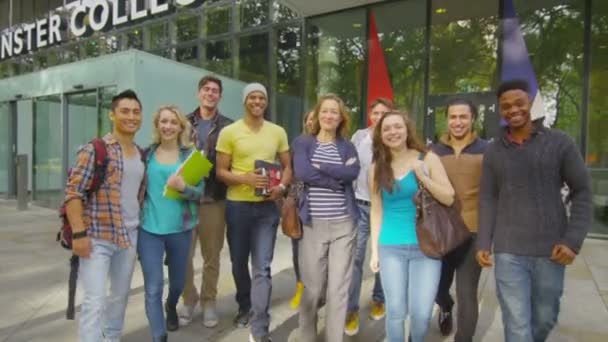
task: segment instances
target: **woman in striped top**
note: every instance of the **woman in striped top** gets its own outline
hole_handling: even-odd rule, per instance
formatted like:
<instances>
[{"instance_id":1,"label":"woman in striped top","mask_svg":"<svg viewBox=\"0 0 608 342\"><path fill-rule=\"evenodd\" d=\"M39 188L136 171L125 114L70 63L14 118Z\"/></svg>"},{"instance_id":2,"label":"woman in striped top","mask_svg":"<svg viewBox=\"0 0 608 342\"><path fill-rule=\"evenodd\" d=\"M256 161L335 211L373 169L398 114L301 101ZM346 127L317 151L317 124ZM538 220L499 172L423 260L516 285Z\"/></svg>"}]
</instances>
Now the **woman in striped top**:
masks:
<instances>
[{"instance_id":1,"label":"woman in striped top","mask_svg":"<svg viewBox=\"0 0 608 342\"><path fill-rule=\"evenodd\" d=\"M314 122L312 131L297 138L292 145L294 156L294 172L296 180L304 182L305 190L299 204L299 215L303 225L303 237L300 243L299 257L301 277L304 284L304 290L300 305L299 328L302 342L316 341L316 327L319 302L323 297L327 297L327 327L325 340L329 342L339 342L343 340L343 330L334 327L342 327L345 321L356 237L355 223L358 215L352 182L357 178L360 167L356 149L347 137L349 117L342 100L337 95L329 94L320 98L313 115Z\"/></svg>"}]
</instances>

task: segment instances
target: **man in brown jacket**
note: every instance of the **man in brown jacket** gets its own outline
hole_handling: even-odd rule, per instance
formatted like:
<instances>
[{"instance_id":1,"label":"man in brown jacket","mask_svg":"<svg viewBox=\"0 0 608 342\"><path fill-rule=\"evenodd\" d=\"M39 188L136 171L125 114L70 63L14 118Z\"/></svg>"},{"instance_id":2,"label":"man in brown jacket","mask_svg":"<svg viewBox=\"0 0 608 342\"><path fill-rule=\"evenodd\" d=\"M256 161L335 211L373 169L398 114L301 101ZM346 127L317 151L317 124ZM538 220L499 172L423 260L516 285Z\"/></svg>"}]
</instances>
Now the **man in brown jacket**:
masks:
<instances>
[{"instance_id":1,"label":"man in brown jacket","mask_svg":"<svg viewBox=\"0 0 608 342\"><path fill-rule=\"evenodd\" d=\"M454 302L449 291L456 272L456 292L458 303L457 320L458 326L454 341L472 341L478 319L478 309L477 290L481 269L475 258L475 242L478 225L478 198L480 185L483 154L489 142L477 137L474 131L473 126L477 116L477 108L470 100L455 98L448 102L446 113L448 131L432 149L440 158L454 188L461 207L461 214L467 227L473 234L472 239L462 244L443 258L442 263L442 272L436 300L440 308L438 319L442 335L447 336L452 333L452 309Z\"/></svg>"}]
</instances>

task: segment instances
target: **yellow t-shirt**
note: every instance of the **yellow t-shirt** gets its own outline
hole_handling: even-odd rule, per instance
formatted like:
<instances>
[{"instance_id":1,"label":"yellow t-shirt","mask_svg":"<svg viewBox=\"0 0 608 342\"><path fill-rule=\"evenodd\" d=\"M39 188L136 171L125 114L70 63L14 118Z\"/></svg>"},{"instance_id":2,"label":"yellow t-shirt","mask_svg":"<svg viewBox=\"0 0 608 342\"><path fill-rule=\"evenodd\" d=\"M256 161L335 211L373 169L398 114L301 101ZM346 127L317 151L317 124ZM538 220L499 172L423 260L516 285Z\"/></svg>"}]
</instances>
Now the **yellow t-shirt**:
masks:
<instances>
[{"instance_id":1,"label":"yellow t-shirt","mask_svg":"<svg viewBox=\"0 0 608 342\"><path fill-rule=\"evenodd\" d=\"M261 160L269 162L275 162L277 158L277 153L286 152L289 150L287 135L283 128L270 122L266 121L258 132L253 132L242 119L235 122L221 130L216 147L216 151L231 155L231 171L235 174L244 174L254 170L254 164L256 160ZM228 186L227 195L228 200L253 202L264 201L263 197L256 196L254 187L242 184Z\"/></svg>"}]
</instances>

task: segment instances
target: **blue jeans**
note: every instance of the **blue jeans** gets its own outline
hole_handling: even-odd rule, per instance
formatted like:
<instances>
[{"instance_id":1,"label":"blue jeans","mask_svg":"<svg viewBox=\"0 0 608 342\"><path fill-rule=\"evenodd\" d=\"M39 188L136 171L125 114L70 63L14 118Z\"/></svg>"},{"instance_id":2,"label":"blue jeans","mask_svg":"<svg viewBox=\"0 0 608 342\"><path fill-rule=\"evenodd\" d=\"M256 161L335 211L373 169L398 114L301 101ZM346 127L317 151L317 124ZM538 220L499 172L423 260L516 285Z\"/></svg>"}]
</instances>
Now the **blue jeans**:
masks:
<instances>
[{"instance_id":1,"label":"blue jeans","mask_svg":"<svg viewBox=\"0 0 608 342\"><path fill-rule=\"evenodd\" d=\"M79 269L79 277L83 294L83 299L80 312L79 329L79 341L84 342L100 342L104 339L111 341L119 341L124 323L125 314L134 266L136 257L137 229L133 229L128 232L132 246L123 250L110 241L98 239L91 239L92 251L89 258L80 258ZM107 296L107 289L108 279L110 284L110 294Z\"/></svg>"},{"instance_id":2,"label":"blue jeans","mask_svg":"<svg viewBox=\"0 0 608 342\"><path fill-rule=\"evenodd\" d=\"M552 261L547 257L541 257L521 256L503 253L496 253L495 258L495 272L497 293L502 313L505 338L505 342L541 342L546 340L550 332L557 322L560 305L560 299L563 292L565 267Z\"/></svg>"},{"instance_id":3,"label":"blue jeans","mask_svg":"<svg viewBox=\"0 0 608 342\"><path fill-rule=\"evenodd\" d=\"M359 310L359 301L362 282L363 270L367 247L370 234L370 207L365 205L358 204L359 216L357 224L357 239L354 260L352 281L349 291L348 312L355 312ZM381 278L379 273L376 273L372 293L372 299L377 302L384 303L384 294L382 288Z\"/></svg>"},{"instance_id":4,"label":"blue jeans","mask_svg":"<svg viewBox=\"0 0 608 342\"><path fill-rule=\"evenodd\" d=\"M274 201L254 202L227 201L226 206L227 239L232 265L232 272L236 287L236 300L239 306L239 310L252 310L251 331L254 336L262 336L268 334L268 330L270 317L268 313L272 288L271 270L279 218L279 211ZM248 266L250 254L253 277L253 284Z\"/></svg>"},{"instance_id":5,"label":"blue jeans","mask_svg":"<svg viewBox=\"0 0 608 342\"><path fill-rule=\"evenodd\" d=\"M380 271L386 299L386 333L388 342L406 342L404 324L409 312L410 315L410 334L412 342L423 342L426 335L430 321L441 273L441 260L427 257L422 253L417 245L379 245L379 257Z\"/></svg>"},{"instance_id":6,"label":"blue jeans","mask_svg":"<svg viewBox=\"0 0 608 342\"><path fill-rule=\"evenodd\" d=\"M145 309L153 339L157 339L167 333L163 310L162 299L164 283L163 265L165 252L167 256L169 279L169 292L166 304L171 307L175 307L184 288L189 252L192 236L191 230L173 234L161 235L151 233L141 229L139 233L138 245L137 249L139 254L144 279L145 299Z\"/></svg>"}]
</instances>

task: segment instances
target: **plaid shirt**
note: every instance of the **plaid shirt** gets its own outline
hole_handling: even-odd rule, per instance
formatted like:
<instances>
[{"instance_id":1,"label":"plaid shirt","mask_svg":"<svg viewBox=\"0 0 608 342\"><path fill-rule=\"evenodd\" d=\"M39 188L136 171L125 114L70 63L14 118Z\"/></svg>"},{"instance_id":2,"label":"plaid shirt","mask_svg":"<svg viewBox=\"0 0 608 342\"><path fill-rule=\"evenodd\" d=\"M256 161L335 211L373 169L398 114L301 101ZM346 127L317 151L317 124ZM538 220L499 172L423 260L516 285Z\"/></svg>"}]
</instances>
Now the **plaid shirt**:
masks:
<instances>
[{"instance_id":1,"label":"plaid shirt","mask_svg":"<svg viewBox=\"0 0 608 342\"><path fill-rule=\"evenodd\" d=\"M121 197L121 184L123 169L123 159L122 150L119 143L110 133L102 138L106 144L108 162L104 180L101 183L98 191L87 197L87 190L91 185L94 172L95 151L93 144L87 144L80 149L76 162L70 173L65 190L65 203L74 199L82 200L84 209L83 218L89 237L110 241L122 248L133 246L135 242L129 240L128 232L122 221L120 197ZM145 173L140 187L138 197L141 205L145 192Z\"/></svg>"}]
</instances>

